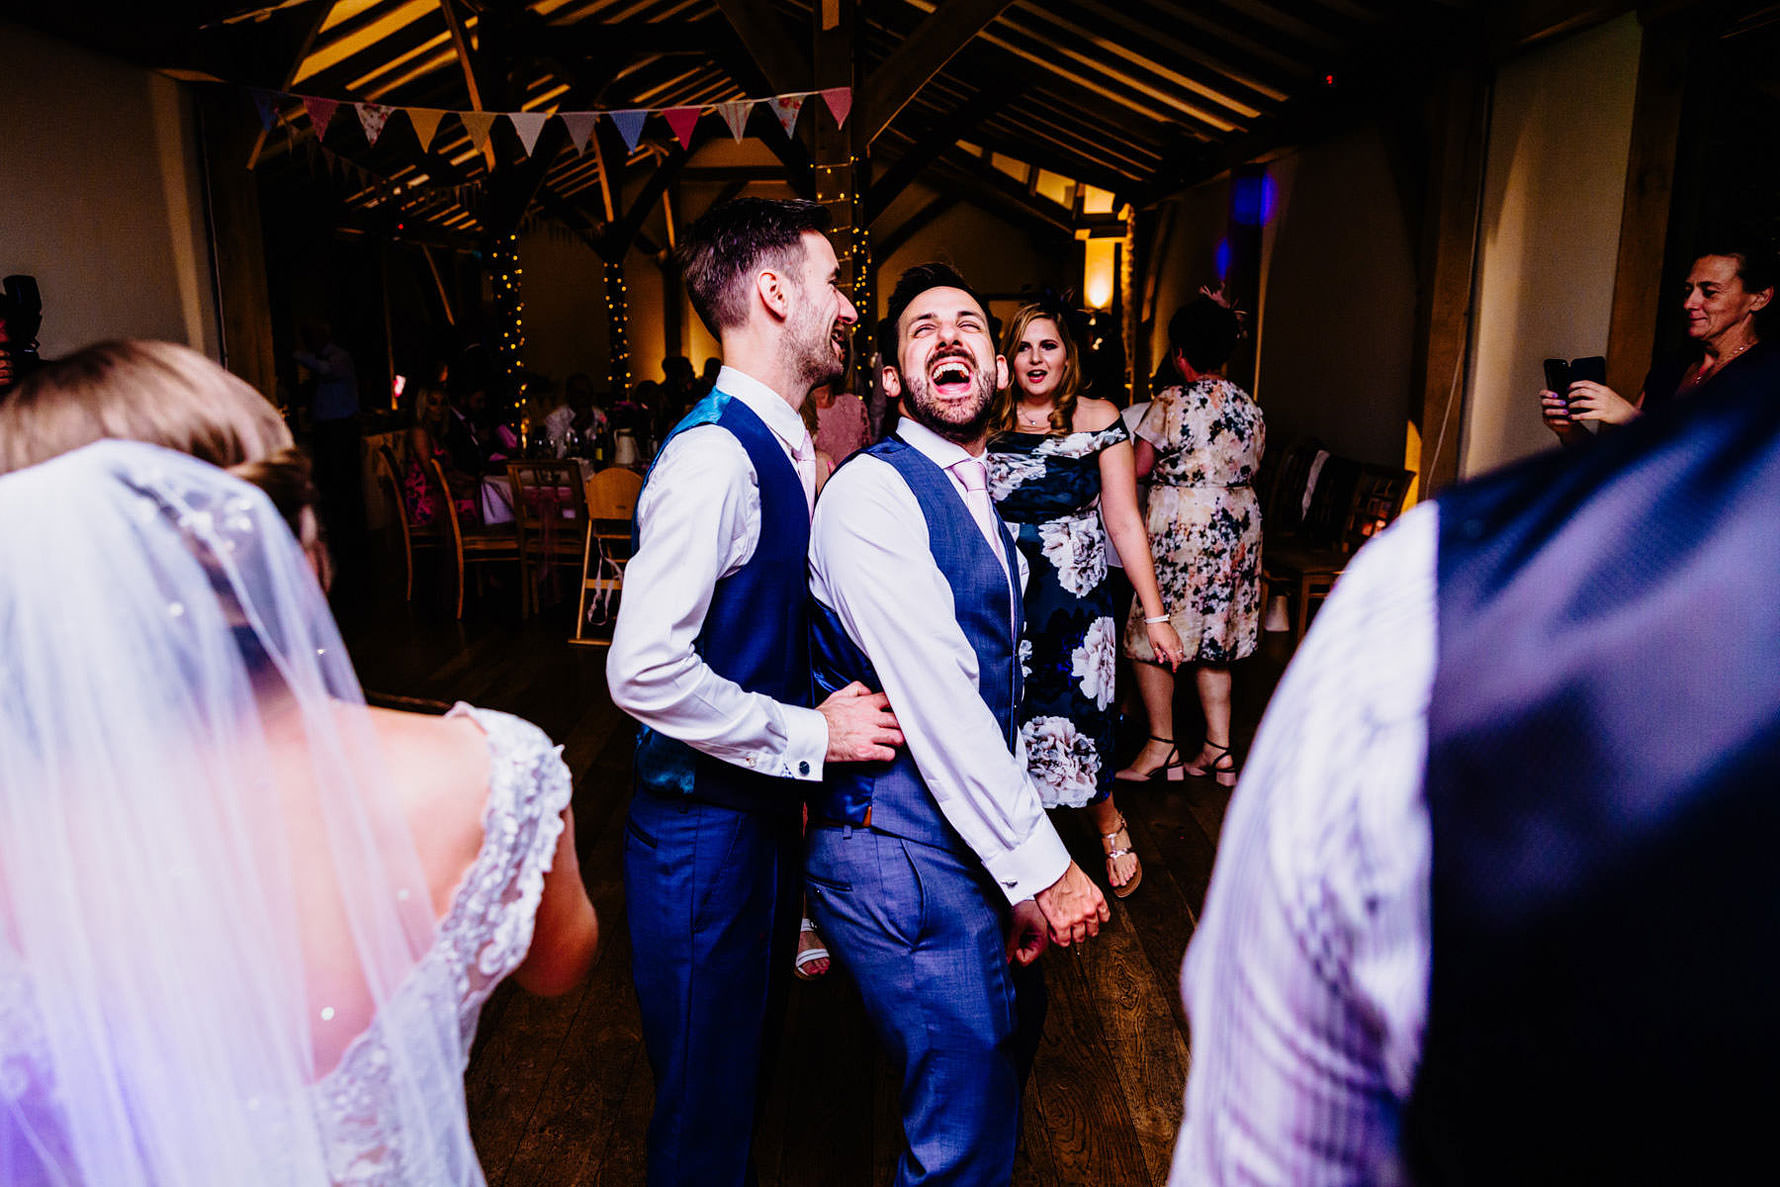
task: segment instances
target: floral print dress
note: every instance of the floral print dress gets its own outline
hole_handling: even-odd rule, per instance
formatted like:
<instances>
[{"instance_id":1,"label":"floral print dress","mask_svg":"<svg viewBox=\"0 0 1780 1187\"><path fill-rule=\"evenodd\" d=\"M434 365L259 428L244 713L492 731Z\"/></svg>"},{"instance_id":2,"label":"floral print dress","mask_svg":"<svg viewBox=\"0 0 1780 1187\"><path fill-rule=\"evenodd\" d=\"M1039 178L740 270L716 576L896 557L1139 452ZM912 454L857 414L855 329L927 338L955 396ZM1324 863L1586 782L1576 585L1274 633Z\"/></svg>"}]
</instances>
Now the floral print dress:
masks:
<instances>
[{"instance_id":1,"label":"floral print dress","mask_svg":"<svg viewBox=\"0 0 1780 1187\"><path fill-rule=\"evenodd\" d=\"M1059 435L1012 432L991 439L988 452L989 490L1029 566L1025 595L1026 629L1019 648L1025 682L1021 729L1028 768L1046 807L1079 806L1104 799L1111 788L1115 734L1114 681L1117 659L1117 631L1105 560L1105 536L1099 512L1099 453L1130 438L1121 420L1104 429Z\"/></svg>"},{"instance_id":2,"label":"floral print dress","mask_svg":"<svg viewBox=\"0 0 1780 1187\"><path fill-rule=\"evenodd\" d=\"M1162 391L1138 425L1136 435L1155 447L1158 457L1152 472L1147 527L1160 594L1189 661L1222 664L1251 655L1258 644L1261 609L1261 518L1252 483L1264 449L1265 429L1261 410L1247 393L1230 381L1214 376ZM1134 660L1155 663L1140 605L1134 604L1125 629L1125 651Z\"/></svg>"}]
</instances>

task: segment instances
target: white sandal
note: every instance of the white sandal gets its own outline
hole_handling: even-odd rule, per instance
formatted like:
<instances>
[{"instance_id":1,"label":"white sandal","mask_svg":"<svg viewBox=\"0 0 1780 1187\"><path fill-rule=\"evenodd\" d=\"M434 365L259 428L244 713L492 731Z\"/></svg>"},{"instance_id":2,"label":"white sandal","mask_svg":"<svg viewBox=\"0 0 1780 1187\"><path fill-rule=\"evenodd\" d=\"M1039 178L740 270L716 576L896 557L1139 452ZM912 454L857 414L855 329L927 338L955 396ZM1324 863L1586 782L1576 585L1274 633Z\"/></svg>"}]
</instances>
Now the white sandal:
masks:
<instances>
[{"instance_id":1,"label":"white sandal","mask_svg":"<svg viewBox=\"0 0 1780 1187\"><path fill-rule=\"evenodd\" d=\"M832 958L824 943L816 947L801 949L796 953L794 972L799 979L806 981L813 981L826 974L827 970L819 973L806 972L808 966L818 961L828 960L832 968ZM820 934L814 922L806 916L800 921L800 940L803 933L809 933L816 936L820 941Z\"/></svg>"}]
</instances>

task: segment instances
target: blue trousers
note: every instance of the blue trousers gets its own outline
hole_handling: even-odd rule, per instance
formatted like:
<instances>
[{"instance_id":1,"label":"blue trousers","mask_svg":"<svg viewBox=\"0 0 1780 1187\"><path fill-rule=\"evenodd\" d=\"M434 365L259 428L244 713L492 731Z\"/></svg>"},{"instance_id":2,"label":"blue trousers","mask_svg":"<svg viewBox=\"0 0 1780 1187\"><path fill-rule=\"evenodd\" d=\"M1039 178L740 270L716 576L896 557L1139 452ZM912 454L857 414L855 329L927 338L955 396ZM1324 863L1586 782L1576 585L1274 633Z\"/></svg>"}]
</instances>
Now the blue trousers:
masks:
<instances>
[{"instance_id":1,"label":"blue trousers","mask_svg":"<svg viewBox=\"0 0 1780 1187\"><path fill-rule=\"evenodd\" d=\"M629 806L624 865L626 912L633 948L633 977L640 1004L644 1042L654 1078L655 1103L647 1140L647 1174L650 1187L737 1187L755 1182L751 1147L771 1057L779 1038L798 924L799 817L748 812L687 800L669 800L638 791Z\"/></svg>"},{"instance_id":2,"label":"blue trousers","mask_svg":"<svg viewBox=\"0 0 1780 1187\"><path fill-rule=\"evenodd\" d=\"M901 1102L907 1146L894 1181L900 1187L1005 1187L1012 1175L1022 1090L1042 1026L1045 993L1039 967L1015 971L1005 960L1006 899L974 858L865 829L823 827L809 829L805 869L809 908L830 948L858 982L868 1014L901 1078Z\"/></svg>"}]
</instances>

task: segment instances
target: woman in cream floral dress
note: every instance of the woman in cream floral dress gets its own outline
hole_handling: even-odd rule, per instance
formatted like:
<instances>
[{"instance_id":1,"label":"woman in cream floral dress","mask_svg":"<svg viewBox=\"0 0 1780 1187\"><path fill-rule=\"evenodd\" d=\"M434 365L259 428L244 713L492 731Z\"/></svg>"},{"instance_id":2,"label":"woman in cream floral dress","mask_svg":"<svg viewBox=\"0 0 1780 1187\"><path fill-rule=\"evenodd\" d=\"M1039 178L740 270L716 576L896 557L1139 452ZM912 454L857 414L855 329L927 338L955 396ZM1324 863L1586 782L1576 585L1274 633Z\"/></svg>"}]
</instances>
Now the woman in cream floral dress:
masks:
<instances>
[{"instance_id":1,"label":"woman in cream floral dress","mask_svg":"<svg viewBox=\"0 0 1780 1187\"><path fill-rule=\"evenodd\" d=\"M1111 796L1118 635L1105 561L1106 534L1112 534L1149 625L1144 627L1148 644L1165 657L1180 654L1180 642L1163 613L1137 502L1132 449L1116 407L1107 401L1078 398L1076 351L1059 316L1029 304L1011 319L1002 345L1013 378L999 397L987 456L990 492L1027 562L1026 631L1019 646L1026 687L1021 711L1022 739L1029 771L1046 806L1090 807L1107 856L1108 879L1117 897L1136 890L1142 871L1119 811Z\"/></svg>"},{"instance_id":2,"label":"woman in cream floral dress","mask_svg":"<svg viewBox=\"0 0 1780 1187\"><path fill-rule=\"evenodd\" d=\"M1195 681L1206 719L1205 745L1183 768L1193 775L1213 774L1221 785L1235 786L1236 764L1230 749L1230 662L1249 656L1257 647L1260 621L1261 518L1252 482L1263 452L1265 435L1262 412L1248 393L1216 373L1229 359L1240 333L1240 317L1219 298L1205 293L1182 308L1169 323L1171 358L1185 384L1160 393L1137 428L1137 471L1151 478L1147 529L1168 614L1195 666ZM1146 625L1135 609L1125 631L1125 651L1137 664L1138 682L1149 718L1151 738L1120 779L1146 779L1169 767L1179 753L1173 734L1174 674L1159 666Z\"/></svg>"}]
</instances>

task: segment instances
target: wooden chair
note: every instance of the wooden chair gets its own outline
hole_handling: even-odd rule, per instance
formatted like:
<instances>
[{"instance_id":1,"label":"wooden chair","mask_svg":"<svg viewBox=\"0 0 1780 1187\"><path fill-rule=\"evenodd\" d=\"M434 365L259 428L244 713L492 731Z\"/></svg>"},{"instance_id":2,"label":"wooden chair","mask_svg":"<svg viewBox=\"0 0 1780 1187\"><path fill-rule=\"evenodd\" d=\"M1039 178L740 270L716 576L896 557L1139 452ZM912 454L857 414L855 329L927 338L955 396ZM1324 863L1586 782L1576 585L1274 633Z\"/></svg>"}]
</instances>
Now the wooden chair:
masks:
<instances>
[{"instance_id":1,"label":"wooden chair","mask_svg":"<svg viewBox=\"0 0 1780 1187\"><path fill-rule=\"evenodd\" d=\"M548 570L583 560L588 519L586 491L578 463L572 459L508 461L507 470L512 488L522 570L522 615L538 611L538 573L540 568Z\"/></svg>"},{"instance_id":2,"label":"wooden chair","mask_svg":"<svg viewBox=\"0 0 1780 1187\"><path fill-rule=\"evenodd\" d=\"M1306 514L1304 498L1316 456L1326 448L1315 437L1299 436L1289 440L1281 450L1267 450L1255 480L1255 490L1262 513L1263 530L1271 540L1296 536Z\"/></svg>"},{"instance_id":3,"label":"wooden chair","mask_svg":"<svg viewBox=\"0 0 1780 1187\"><path fill-rule=\"evenodd\" d=\"M519 562L521 558L518 534L504 527L465 526L460 519L456 502L439 461L432 457L426 461L426 469L440 510L436 512L436 520L443 520L453 550L457 581L456 618L462 619L467 566Z\"/></svg>"},{"instance_id":4,"label":"wooden chair","mask_svg":"<svg viewBox=\"0 0 1780 1187\"><path fill-rule=\"evenodd\" d=\"M586 499L589 521L583 550L582 577L575 629L571 642L591 646L609 645L610 638L590 637L587 633L588 593L610 596L622 590L624 566L629 559L636 504L643 485L643 477L630 468L612 467L592 475L586 485Z\"/></svg>"},{"instance_id":5,"label":"wooden chair","mask_svg":"<svg viewBox=\"0 0 1780 1187\"><path fill-rule=\"evenodd\" d=\"M1325 465L1299 538L1263 546L1263 602L1276 587L1294 600L1294 643L1301 641L1306 631L1312 602L1326 598L1354 551L1395 519L1402 509L1412 474L1406 470L1363 464L1332 456ZM1330 524L1339 524L1330 543L1320 543ZM1339 520L1334 519L1332 509L1336 504L1345 508Z\"/></svg>"},{"instance_id":6,"label":"wooden chair","mask_svg":"<svg viewBox=\"0 0 1780 1187\"><path fill-rule=\"evenodd\" d=\"M378 447L374 456L377 481L392 509L392 514L398 525L405 568L405 599L411 601L413 592L414 546L413 530L395 459L387 444Z\"/></svg>"}]
</instances>

